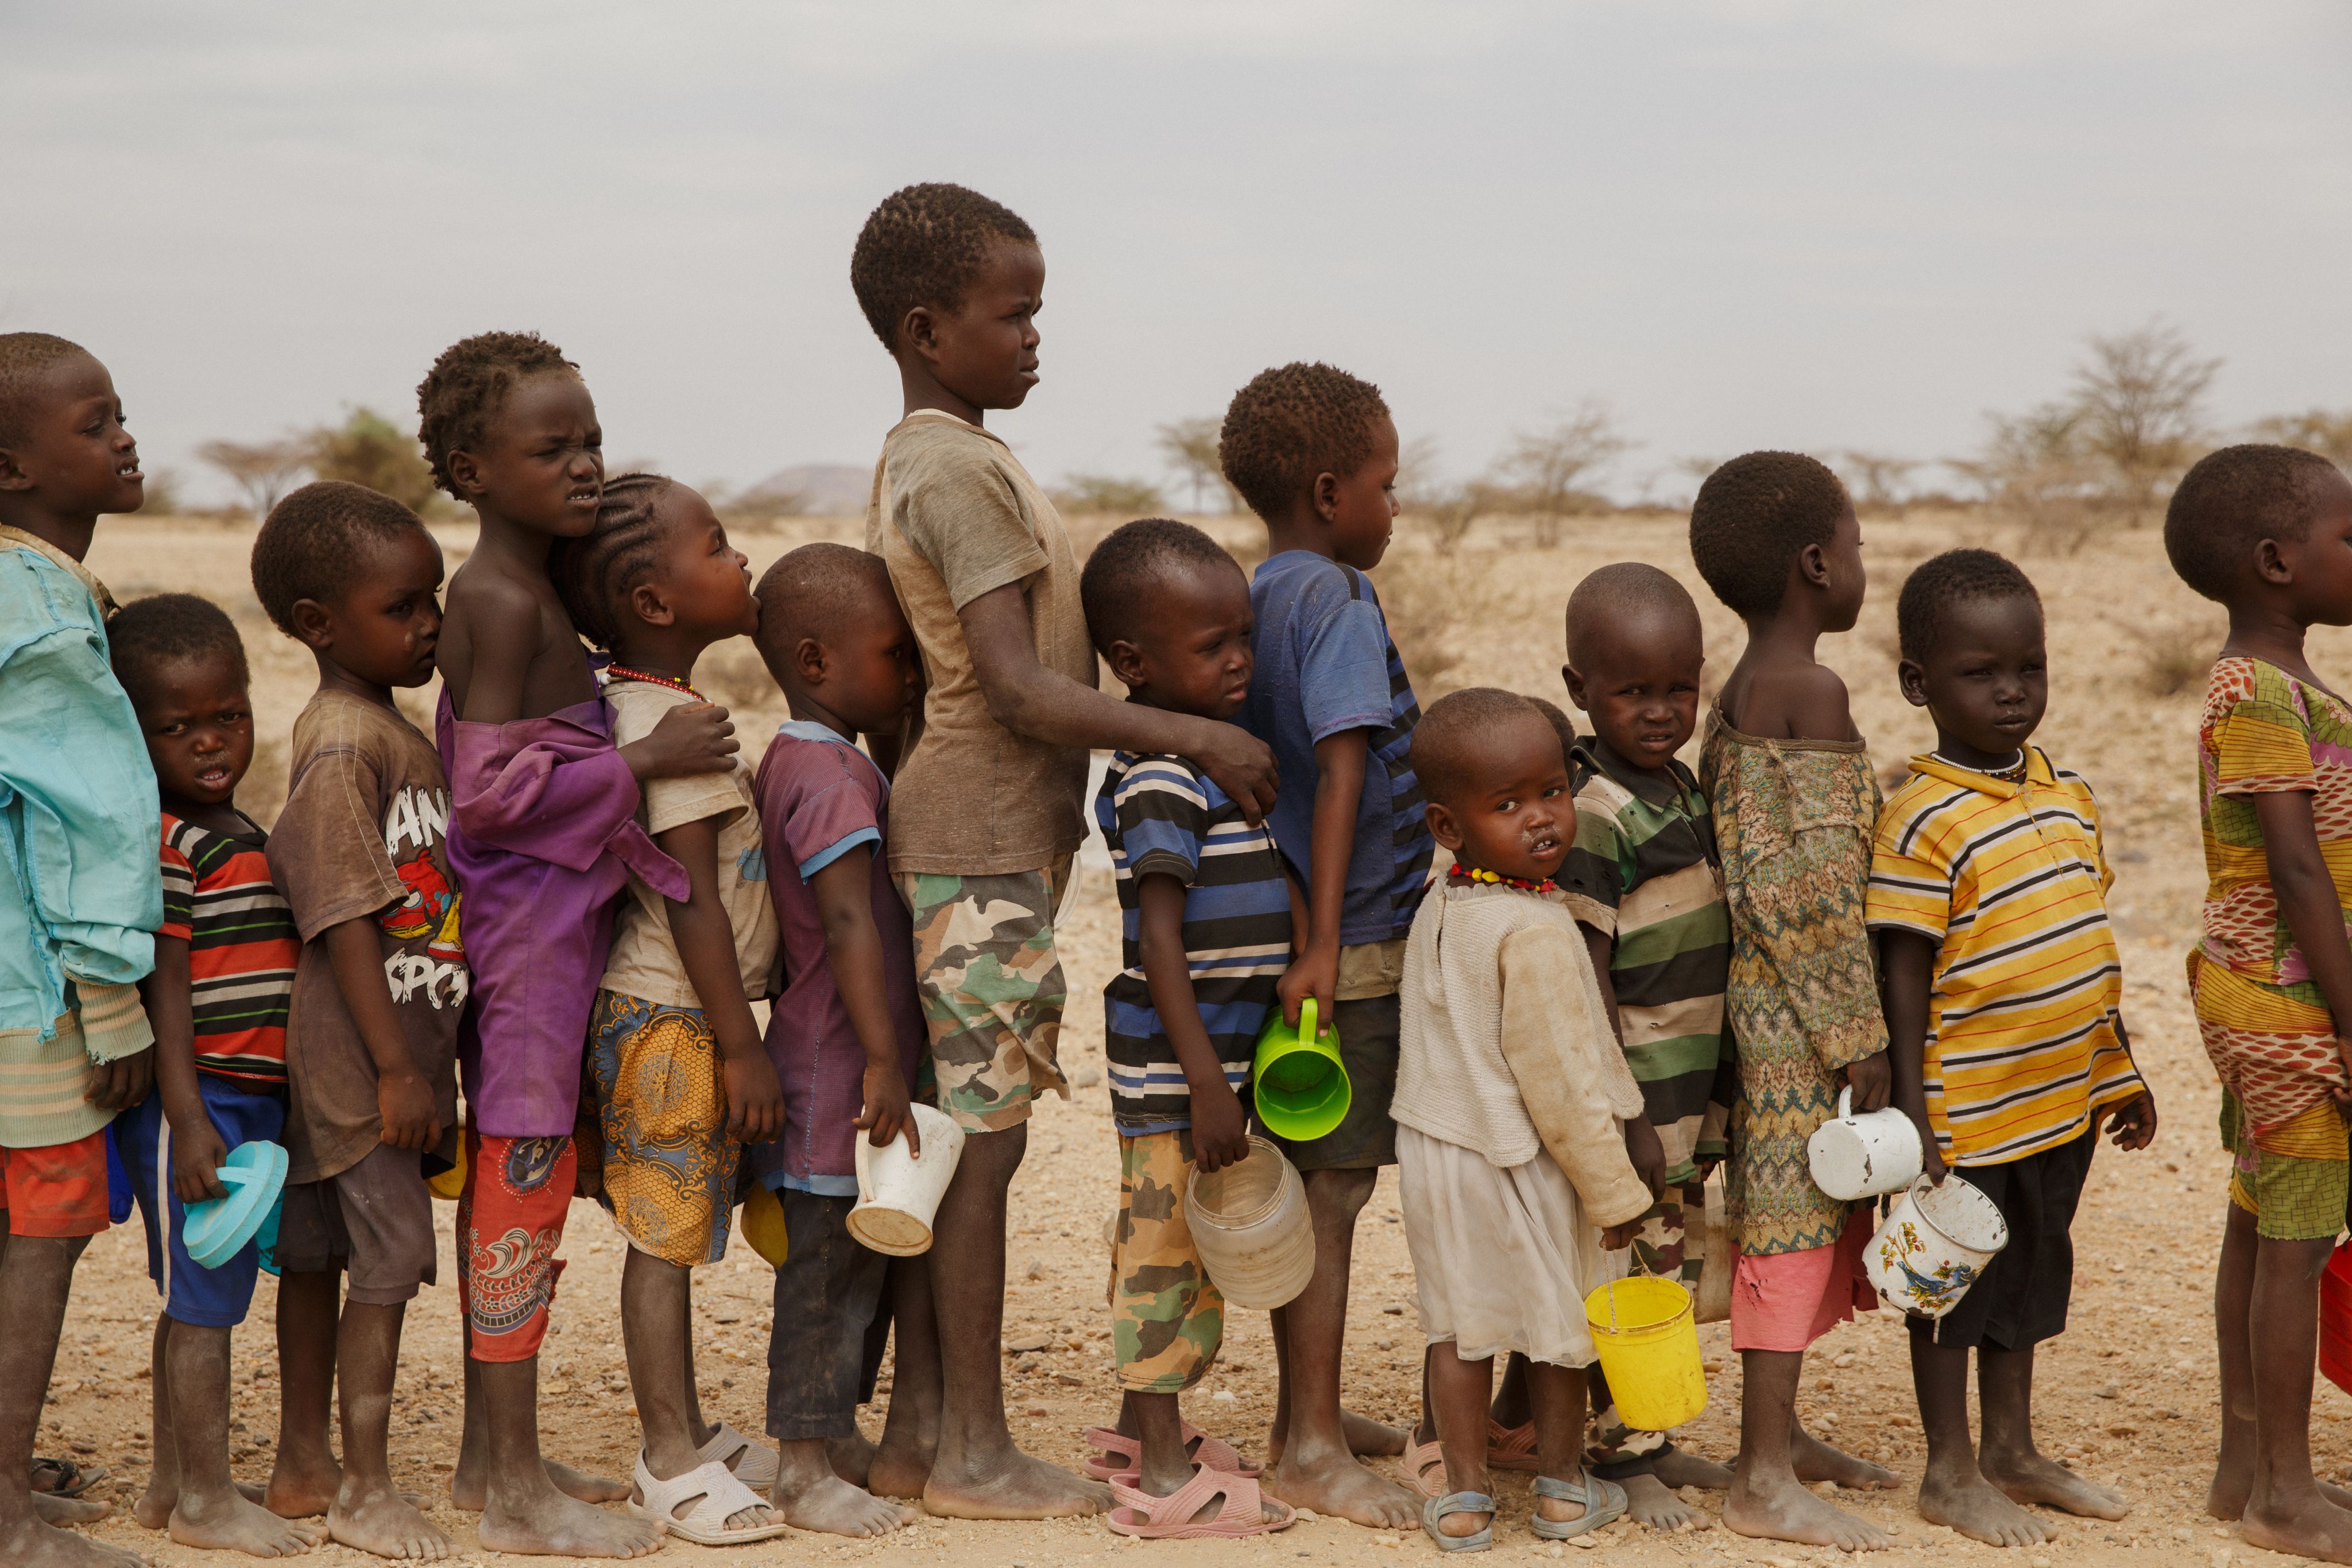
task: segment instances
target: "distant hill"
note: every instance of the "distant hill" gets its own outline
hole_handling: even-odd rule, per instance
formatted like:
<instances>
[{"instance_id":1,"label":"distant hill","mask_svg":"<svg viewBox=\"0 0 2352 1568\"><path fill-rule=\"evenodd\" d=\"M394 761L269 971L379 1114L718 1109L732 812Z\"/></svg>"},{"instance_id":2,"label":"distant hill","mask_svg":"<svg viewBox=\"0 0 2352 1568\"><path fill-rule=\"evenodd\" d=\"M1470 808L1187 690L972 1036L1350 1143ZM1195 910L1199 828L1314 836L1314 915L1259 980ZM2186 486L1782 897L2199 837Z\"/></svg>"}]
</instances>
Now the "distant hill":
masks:
<instances>
[{"instance_id":1,"label":"distant hill","mask_svg":"<svg viewBox=\"0 0 2352 1568\"><path fill-rule=\"evenodd\" d=\"M872 468L835 464L803 464L782 468L740 493L739 500L755 497L798 497L793 510L814 516L835 516L864 513L869 500L873 476Z\"/></svg>"}]
</instances>

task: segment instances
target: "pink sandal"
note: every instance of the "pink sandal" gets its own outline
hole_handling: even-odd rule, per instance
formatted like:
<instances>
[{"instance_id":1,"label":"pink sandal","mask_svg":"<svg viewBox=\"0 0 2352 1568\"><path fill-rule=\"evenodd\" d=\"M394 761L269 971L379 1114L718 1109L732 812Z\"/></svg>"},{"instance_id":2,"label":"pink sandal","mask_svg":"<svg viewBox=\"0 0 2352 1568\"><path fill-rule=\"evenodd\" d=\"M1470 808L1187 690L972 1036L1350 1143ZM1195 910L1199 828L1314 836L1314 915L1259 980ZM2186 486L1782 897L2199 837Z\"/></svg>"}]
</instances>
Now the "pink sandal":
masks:
<instances>
[{"instance_id":1,"label":"pink sandal","mask_svg":"<svg viewBox=\"0 0 2352 1568\"><path fill-rule=\"evenodd\" d=\"M1490 1469L1533 1473L1540 1469L1535 1427L1532 1422L1516 1427L1507 1427L1489 1418L1487 1463Z\"/></svg>"},{"instance_id":2,"label":"pink sandal","mask_svg":"<svg viewBox=\"0 0 2352 1568\"><path fill-rule=\"evenodd\" d=\"M1105 1517L1109 1527L1117 1534L1148 1540L1206 1538L1235 1539L1278 1531L1296 1521L1296 1511L1277 1501L1280 1516L1274 1520L1265 1519L1260 1486L1255 1479L1222 1472L1202 1463L1186 1484L1167 1497L1154 1497L1139 1490L1140 1473L1130 1471L1115 1475L1109 1481L1118 1505ZM1222 1500L1214 1514L1197 1518L1213 1498Z\"/></svg>"},{"instance_id":3,"label":"pink sandal","mask_svg":"<svg viewBox=\"0 0 2352 1568\"><path fill-rule=\"evenodd\" d=\"M1398 1463L1405 1480L1426 1498L1438 1498L1446 1492L1445 1466L1440 1444L1435 1439L1424 1444L1414 1438L1409 1431L1407 1446Z\"/></svg>"},{"instance_id":4,"label":"pink sandal","mask_svg":"<svg viewBox=\"0 0 2352 1568\"><path fill-rule=\"evenodd\" d=\"M1123 1473L1140 1473L1140 1439L1128 1437L1110 1427L1087 1428L1083 1437L1092 1451L1083 1466L1087 1476L1097 1480L1109 1481ZM1207 1435L1186 1420L1181 1427L1192 1458L1199 1467L1252 1479L1262 1474L1263 1466L1245 1459L1226 1440Z\"/></svg>"}]
</instances>

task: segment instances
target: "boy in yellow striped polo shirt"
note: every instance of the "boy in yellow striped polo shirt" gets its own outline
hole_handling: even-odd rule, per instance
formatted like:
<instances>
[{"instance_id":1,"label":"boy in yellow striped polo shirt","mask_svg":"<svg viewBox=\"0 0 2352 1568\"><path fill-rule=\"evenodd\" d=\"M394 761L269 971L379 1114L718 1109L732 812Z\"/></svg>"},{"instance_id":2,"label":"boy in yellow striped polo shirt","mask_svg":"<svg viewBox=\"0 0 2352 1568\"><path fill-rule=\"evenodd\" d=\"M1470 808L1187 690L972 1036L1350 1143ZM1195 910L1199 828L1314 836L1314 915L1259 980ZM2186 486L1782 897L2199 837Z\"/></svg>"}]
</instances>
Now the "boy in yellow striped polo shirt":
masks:
<instances>
[{"instance_id":1,"label":"boy in yellow striped polo shirt","mask_svg":"<svg viewBox=\"0 0 2352 1568\"><path fill-rule=\"evenodd\" d=\"M2103 900L2111 877L2102 851L2097 807L2087 783L2029 743L2048 702L2043 624L2038 593L2017 566L1990 551L1962 549L1929 559L1910 575L1898 600L1902 692L1936 720L1937 750L1912 760L1913 777L1885 803L1876 829L1865 918L1880 942L1895 1101L1920 1126L1930 1176L1967 1180L1999 1204L2011 1241L1945 1318L1911 1320L1911 1353L1928 1455L1918 1501L1922 1516L1997 1546L2037 1544L2056 1533L2022 1502L2112 1521L2130 1503L2037 1453L2029 1418L2035 1344L2063 1331L2074 1269L2070 1230L2104 1116L2119 1148L2145 1148L2156 1130L2154 1099L2134 1066L2120 1013L2120 960ZM1983 1452L1972 1450L1967 1407L1969 1351L1978 1350Z\"/></svg>"}]
</instances>

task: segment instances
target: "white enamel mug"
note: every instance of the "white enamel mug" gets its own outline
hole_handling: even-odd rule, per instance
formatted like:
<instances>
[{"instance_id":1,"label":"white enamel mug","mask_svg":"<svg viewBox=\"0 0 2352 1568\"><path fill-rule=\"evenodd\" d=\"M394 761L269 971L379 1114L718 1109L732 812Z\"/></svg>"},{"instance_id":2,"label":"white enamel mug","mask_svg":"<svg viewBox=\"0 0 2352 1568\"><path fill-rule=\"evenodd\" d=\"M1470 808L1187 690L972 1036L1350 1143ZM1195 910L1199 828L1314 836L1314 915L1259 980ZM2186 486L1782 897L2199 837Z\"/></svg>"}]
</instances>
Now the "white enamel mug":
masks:
<instances>
[{"instance_id":1,"label":"white enamel mug","mask_svg":"<svg viewBox=\"0 0 2352 1568\"><path fill-rule=\"evenodd\" d=\"M1954 1173L1938 1186L1922 1175L1895 1203L1864 1252L1867 1279L1884 1301L1897 1311L1938 1319L1951 1310L2009 1240L2008 1226L1991 1197Z\"/></svg>"},{"instance_id":2,"label":"white enamel mug","mask_svg":"<svg viewBox=\"0 0 2352 1568\"><path fill-rule=\"evenodd\" d=\"M1843 1202L1857 1200L1905 1189L1922 1174L1924 1155L1917 1126L1905 1112L1893 1106L1857 1114L1852 1112L1852 1088L1841 1090L1836 1116L1822 1124L1808 1141L1809 1164L1814 1184L1825 1194Z\"/></svg>"}]
</instances>

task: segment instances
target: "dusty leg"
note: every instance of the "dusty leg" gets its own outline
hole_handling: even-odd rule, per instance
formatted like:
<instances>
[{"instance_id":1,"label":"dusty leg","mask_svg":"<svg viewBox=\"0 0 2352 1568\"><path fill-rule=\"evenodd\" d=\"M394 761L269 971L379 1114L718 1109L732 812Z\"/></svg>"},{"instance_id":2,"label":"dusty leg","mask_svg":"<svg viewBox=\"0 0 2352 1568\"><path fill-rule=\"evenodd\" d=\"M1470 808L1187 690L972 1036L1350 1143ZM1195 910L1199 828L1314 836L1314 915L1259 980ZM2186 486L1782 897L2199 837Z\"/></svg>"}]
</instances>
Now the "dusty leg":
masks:
<instances>
[{"instance_id":1,"label":"dusty leg","mask_svg":"<svg viewBox=\"0 0 2352 1568\"><path fill-rule=\"evenodd\" d=\"M351 1301L344 1306L338 1338L338 1371L343 1448L342 1479L327 1521L333 1540L383 1557L440 1562L452 1552L451 1539L400 1493L389 1472L388 1435L390 1407L395 1384L404 1303L380 1305Z\"/></svg>"},{"instance_id":2,"label":"dusty leg","mask_svg":"<svg viewBox=\"0 0 2352 1568\"><path fill-rule=\"evenodd\" d=\"M452 1505L463 1511L479 1512L485 1508L488 1493L489 1435L479 1364L470 1355L470 1328L463 1330L463 1421L459 1454L452 1477L450 1493ZM567 1497L593 1504L623 1500L630 1494L631 1485L615 1479L589 1475L556 1461L541 1459L550 1482Z\"/></svg>"},{"instance_id":3,"label":"dusty leg","mask_svg":"<svg viewBox=\"0 0 2352 1568\"><path fill-rule=\"evenodd\" d=\"M1587 1423L1587 1376L1584 1369L1528 1362L1527 1379L1531 1414L1537 1431L1539 1475L1561 1481L1574 1481L1581 1471ZM1535 1508L1542 1517L1559 1523L1582 1517L1586 1506L1565 1499L1538 1498Z\"/></svg>"},{"instance_id":4,"label":"dusty leg","mask_svg":"<svg viewBox=\"0 0 2352 1568\"><path fill-rule=\"evenodd\" d=\"M941 1365L928 1256L892 1260L887 1288L891 1291L893 1378L882 1437L870 1465L866 1486L877 1496L919 1499L929 1476L939 1442L941 1402Z\"/></svg>"},{"instance_id":5,"label":"dusty leg","mask_svg":"<svg viewBox=\"0 0 2352 1568\"><path fill-rule=\"evenodd\" d=\"M152 1463L149 1487L131 1509L134 1521L150 1531L164 1530L177 1500L179 1487L175 1432L171 1408L170 1380L166 1359L171 1319L159 1310L152 1334L151 1370Z\"/></svg>"},{"instance_id":6,"label":"dusty leg","mask_svg":"<svg viewBox=\"0 0 2352 1568\"><path fill-rule=\"evenodd\" d=\"M1366 1469L1352 1453L1341 1416L1339 1389L1353 1237L1358 1213L1374 1190L1375 1169L1309 1171L1304 1175L1317 1251L1314 1270L1305 1291L1281 1312L1277 1332L1283 1386L1276 1396L1285 1434L1280 1458L1265 1477L1265 1490L1286 1502L1383 1530L1410 1526L1420 1517L1417 1495ZM1484 1414L1478 1430L1483 1459Z\"/></svg>"},{"instance_id":7,"label":"dusty leg","mask_svg":"<svg viewBox=\"0 0 2352 1568\"><path fill-rule=\"evenodd\" d=\"M624 1263L621 1307L624 1343L631 1385L641 1417L645 1463L656 1479L674 1479L702 1463L698 1449L710 1434L698 1419L698 1398L693 1386L690 1269L654 1257L632 1246ZM777 1518L772 1509L747 1506L728 1517L728 1527L743 1528L772 1523ZM695 1499L679 1503L680 1511L690 1511Z\"/></svg>"},{"instance_id":8,"label":"dusty leg","mask_svg":"<svg viewBox=\"0 0 2352 1568\"><path fill-rule=\"evenodd\" d=\"M1007 1191L1025 1151L1026 1124L1007 1130L971 1134L937 1216L930 1276L943 1374L940 1438L922 1496L927 1511L948 1517L1025 1519L1093 1514L1108 1506L1108 1489L1032 1457L1016 1448L1009 1432L1003 1401L1001 1343L1003 1304Z\"/></svg>"},{"instance_id":9,"label":"dusty leg","mask_svg":"<svg viewBox=\"0 0 2352 1568\"><path fill-rule=\"evenodd\" d=\"M2322 1495L2311 1473L2308 1427L2317 1338L2317 1280L2332 1249L2332 1240L2292 1240L2261 1238L2257 1241L2250 1318L2255 1420L2253 1476L2241 1526L2246 1541L2276 1552L2352 1563L2352 1513Z\"/></svg>"},{"instance_id":10,"label":"dusty leg","mask_svg":"<svg viewBox=\"0 0 2352 1568\"><path fill-rule=\"evenodd\" d=\"M2120 1492L2096 1484L2042 1457L2035 1448L2032 1426L2032 1385L2035 1353L2031 1346L2019 1351L1979 1349L1979 1385L1983 1438L1979 1467L1986 1478L2018 1503L2039 1503L2081 1516L2113 1521L2124 1518L2133 1506Z\"/></svg>"},{"instance_id":11,"label":"dusty leg","mask_svg":"<svg viewBox=\"0 0 2352 1568\"><path fill-rule=\"evenodd\" d=\"M487 1497L477 1531L486 1550L513 1553L626 1558L644 1555L660 1548L666 1533L659 1522L610 1513L558 1490L539 1451L537 1356L520 1361L481 1364L478 1375L485 1424Z\"/></svg>"},{"instance_id":12,"label":"dusty leg","mask_svg":"<svg viewBox=\"0 0 2352 1568\"><path fill-rule=\"evenodd\" d=\"M1427 1364L1430 1397L1435 1428L1445 1459L1445 1492L1468 1491L1490 1496L1494 1493L1487 1466L1487 1419L1492 1389L1492 1359L1464 1361L1453 1341L1433 1345ZM1439 1516L1439 1532L1456 1539L1474 1535L1492 1523L1492 1514L1456 1512Z\"/></svg>"},{"instance_id":13,"label":"dusty leg","mask_svg":"<svg viewBox=\"0 0 2352 1568\"><path fill-rule=\"evenodd\" d=\"M236 1551L258 1557L289 1556L308 1551L326 1535L318 1525L285 1520L246 1497L234 1484L229 1469L229 1422L230 1330L172 1322L166 1337L165 1369L173 1423L177 1494L165 1525L172 1539L184 1546Z\"/></svg>"},{"instance_id":14,"label":"dusty leg","mask_svg":"<svg viewBox=\"0 0 2352 1568\"><path fill-rule=\"evenodd\" d=\"M1197 1468L1184 1437L1179 1396L1175 1394L1128 1391L1123 1395L1120 1430L1139 1439L1139 1489L1152 1497L1169 1497L1190 1482ZM1282 1518L1282 1510L1271 1500L1261 1500L1262 1520L1270 1521ZM1223 1499L1211 1499L1192 1518L1212 1517L1223 1504Z\"/></svg>"},{"instance_id":15,"label":"dusty leg","mask_svg":"<svg viewBox=\"0 0 2352 1568\"><path fill-rule=\"evenodd\" d=\"M1743 1351L1744 1394L1741 1416L1741 1445L1724 1512L1725 1524L1738 1534L1833 1546L1843 1550L1882 1550L1893 1544L1891 1539L1872 1524L1844 1512L1811 1492L1800 1481L1791 1458L1792 1439L1797 1434L1793 1408L1803 1362L1803 1352Z\"/></svg>"},{"instance_id":16,"label":"dusty leg","mask_svg":"<svg viewBox=\"0 0 2352 1568\"><path fill-rule=\"evenodd\" d=\"M1928 1454L1916 1504L1922 1516L1931 1522L1947 1525L1973 1539L2003 1547L2038 1544L2053 1538L2055 1532L1990 1482L1980 1469L1969 1433L1967 1396L1969 1348L1935 1344L1929 1325L1915 1322L1909 1325L1911 1364ZM1984 1415L1989 1445L1994 1419L1989 1405Z\"/></svg>"},{"instance_id":17,"label":"dusty leg","mask_svg":"<svg viewBox=\"0 0 2352 1568\"><path fill-rule=\"evenodd\" d=\"M283 1518L307 1518L327 1514L338 1496L342 1478L331 1445L330 1427L336 1365L340 1275L332 1270L284 1273L279 1281L276 1315L280 1391L279 1436L272 1474L264 1497L265 1506Z\"/></svg>"},{"instance_id":18,"label":"dusty leg","mask_svg":"<svg viewBox=\"0 0 2352 1568\"><path fill-rule=\"evenodd\" d=\"M86 1245L86 1239L11 1237L0 1257L0 1322L9 1328L0 1338L0 1475L22 1478L29 1473L36 1437L70 1291L73 1267ZM145 1561L135 1554L56 1528L40 1518L26 1485L0 1486L0 1561L15 1568L132 1568Z\"/></svg>"}]
</instances>

